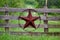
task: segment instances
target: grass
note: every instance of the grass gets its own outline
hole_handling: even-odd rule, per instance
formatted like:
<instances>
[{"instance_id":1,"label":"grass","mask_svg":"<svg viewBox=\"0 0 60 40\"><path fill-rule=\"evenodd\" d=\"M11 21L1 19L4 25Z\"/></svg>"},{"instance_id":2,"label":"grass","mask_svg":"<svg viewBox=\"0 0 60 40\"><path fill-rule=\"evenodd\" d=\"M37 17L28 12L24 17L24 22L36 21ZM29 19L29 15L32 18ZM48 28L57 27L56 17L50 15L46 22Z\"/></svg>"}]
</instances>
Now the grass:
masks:
<instances>
[{"instance_id":1,"label":"grass","mask_svg":"<svg viewBox=\"0 0 60 40\"><path fill-rule=\"evenodd\" d=\"M60 40L60 36L51 36L47 35L49 36L46 35L34 36L22 35L14 35L6 33L2 33L4 34L0 34L0 40ZM60 28L49 28L49 32L60 32ZM24 32L25 31L21 28L17 27L18 28L10 28L10 31L20 31ZM44 29L43 28L39 28L34 31L32 32L45 32L43 31ZM0 28L0 31L4 31L4 28ZM26 28L26 30L30 30L28 29L30 28ZM33 28L32 28L29 29L34 30Z\"/></svg>"},{"instance_id":2,"label":"grass","mask_svg":"<svg viewBox=\"0 0 60 40\"><path fill-rule=\"evenodd\" d=\"M33 36L21 35L11 35L6 33L2 35L0 35L0 40L60 40L60 36L49 36L43 35L37 36Z\"/></svg>"}]
</instances>

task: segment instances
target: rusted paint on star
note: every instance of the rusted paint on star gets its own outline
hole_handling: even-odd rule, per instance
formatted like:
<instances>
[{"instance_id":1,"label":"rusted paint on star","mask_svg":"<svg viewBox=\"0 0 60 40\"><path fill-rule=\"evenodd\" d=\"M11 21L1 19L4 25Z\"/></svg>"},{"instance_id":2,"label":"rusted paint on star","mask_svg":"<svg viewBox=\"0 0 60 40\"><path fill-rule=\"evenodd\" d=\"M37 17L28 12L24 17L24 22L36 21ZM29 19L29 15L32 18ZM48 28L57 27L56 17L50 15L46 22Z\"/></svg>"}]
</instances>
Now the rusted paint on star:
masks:
<instances>
[{"instance_id":1,"label":"rusted paint on star","mask_svg":"<svg viewBox=\"0 0 60 40\"><path fill-rule=\"evenodd\" d=\"M30 25L31 26L36 29L36 27L34 23L34 21L38 19L40 17L33 17L31 13L31 10L28 10L29 13L27 17L18 17L26 21L25 26L24 24L24 29Z\"/></svg>"}]
</instances>

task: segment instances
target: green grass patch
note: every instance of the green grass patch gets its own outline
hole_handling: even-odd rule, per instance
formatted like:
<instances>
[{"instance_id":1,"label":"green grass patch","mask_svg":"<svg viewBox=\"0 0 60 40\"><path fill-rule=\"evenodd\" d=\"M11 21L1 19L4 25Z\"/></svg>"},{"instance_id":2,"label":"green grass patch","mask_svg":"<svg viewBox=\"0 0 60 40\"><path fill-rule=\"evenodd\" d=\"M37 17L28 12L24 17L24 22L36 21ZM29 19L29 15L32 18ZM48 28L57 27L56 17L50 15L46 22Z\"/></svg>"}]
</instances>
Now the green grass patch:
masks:
<instances>
[{"instance_id":1,"label":"green grass patch","mask_svg":"<svg viewBox=\"0 0 60 40\"><path fill-rule=\"evenodd\" d=\"M22 35L23 36L19 35L12 35L5 33L2 35L0 35L0 40L60 40L60 36L46 36L46 35L34 36Z\"/></svg>"}]
</instances>

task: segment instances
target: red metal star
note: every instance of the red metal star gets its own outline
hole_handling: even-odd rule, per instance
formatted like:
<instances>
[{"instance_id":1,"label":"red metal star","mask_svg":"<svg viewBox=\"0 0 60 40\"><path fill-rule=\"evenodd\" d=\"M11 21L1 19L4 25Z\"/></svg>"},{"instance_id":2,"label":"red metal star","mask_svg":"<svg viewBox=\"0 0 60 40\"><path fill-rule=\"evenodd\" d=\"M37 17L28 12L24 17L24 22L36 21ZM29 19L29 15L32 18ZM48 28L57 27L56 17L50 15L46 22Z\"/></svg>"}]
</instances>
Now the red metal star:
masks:
<instances>
[{"instance_id":1,"label":"red metal star","mask_svg":"<svg viewBox=\"0 0 60 40\"><path fill-rule=\"evenodd\" d=\"M40 17L33 17L31 13L31 10L29 8L28 11L29 13L27 17L18 17L26 21L26 25L25 23L24 28L28 27L29 25L36 29L36 27L34 23L34 21L38 19Z\"/></svg>"}]
</instances>

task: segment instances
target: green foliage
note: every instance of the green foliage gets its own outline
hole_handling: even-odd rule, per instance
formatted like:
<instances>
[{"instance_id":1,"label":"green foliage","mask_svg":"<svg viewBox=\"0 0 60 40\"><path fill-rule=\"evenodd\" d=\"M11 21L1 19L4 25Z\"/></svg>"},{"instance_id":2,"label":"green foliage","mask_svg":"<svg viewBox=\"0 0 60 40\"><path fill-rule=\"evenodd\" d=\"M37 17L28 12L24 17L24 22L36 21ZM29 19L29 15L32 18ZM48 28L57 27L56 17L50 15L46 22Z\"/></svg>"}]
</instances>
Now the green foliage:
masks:
<instances>
[{"instance_id":1,"label":"green foliage","mask_svg":"<svg viewBox=\"0 0 60 40\"><path fill-rule=\"evenodd\" d=\"M0 7L4 7L6 3L7 4L8 4L9 7L18 7L23 8L27 6L28 5L30 5L36 8L44 7L45 3L45 0L0 0ZM60 8L60 0L48 0L48 7L50 8L54 7L52 8Z\"/></svg>"},{"instance_id":2,"label":"green foliage","mask_svg":"<svg viewBox=\"0 0 60 40\"><path fill-rule=\"evenodd\" d=\"M0 7L3 7L5 3L5 1L4 0L0 0Z\"/></svg>"},{"instance_id":3,"label":"green foliage","mask_svg":"<svg viewBox=\"0 0 60 40\"><path fill-rule=\"evenodd\" d=\"M43 8L45 4L45 0L36 0L38 3L37 8Z\"/></svg>"},{"instance_id":4,"label":"green foliage","mask_svg":"<svg viewBox=\"0 0 60 40\"><path fill-rule=\"evenodd\" d=\"M48 7L53 7L53 9L55 5L55 8L60 8L60 0L48 0Z\"/></svg>"},{"instance_id":5,"label":"green foliage","mask_svg":"<svg viewBox=\"0 0 60 40\"><path fill-rule=\"evenodd\" d=\"M38 2L34 0L30 1L32 0L25 0L25 5L29 6L30 5L32 6L30 7L36 8L36 7L38 4Z\"/></svg>"},{"instance_id":6,"label":"green foliage","mask_svg":"<svg viewBox=\"0 0 60 40\"><path fill-rule=\"evenodd\" d=\"M3 6L8 5L10 7L20 7L21 8L25 6L24 1L25 0L0 0L0 7L5 7Z\"/></svg>"}]
</instances>

